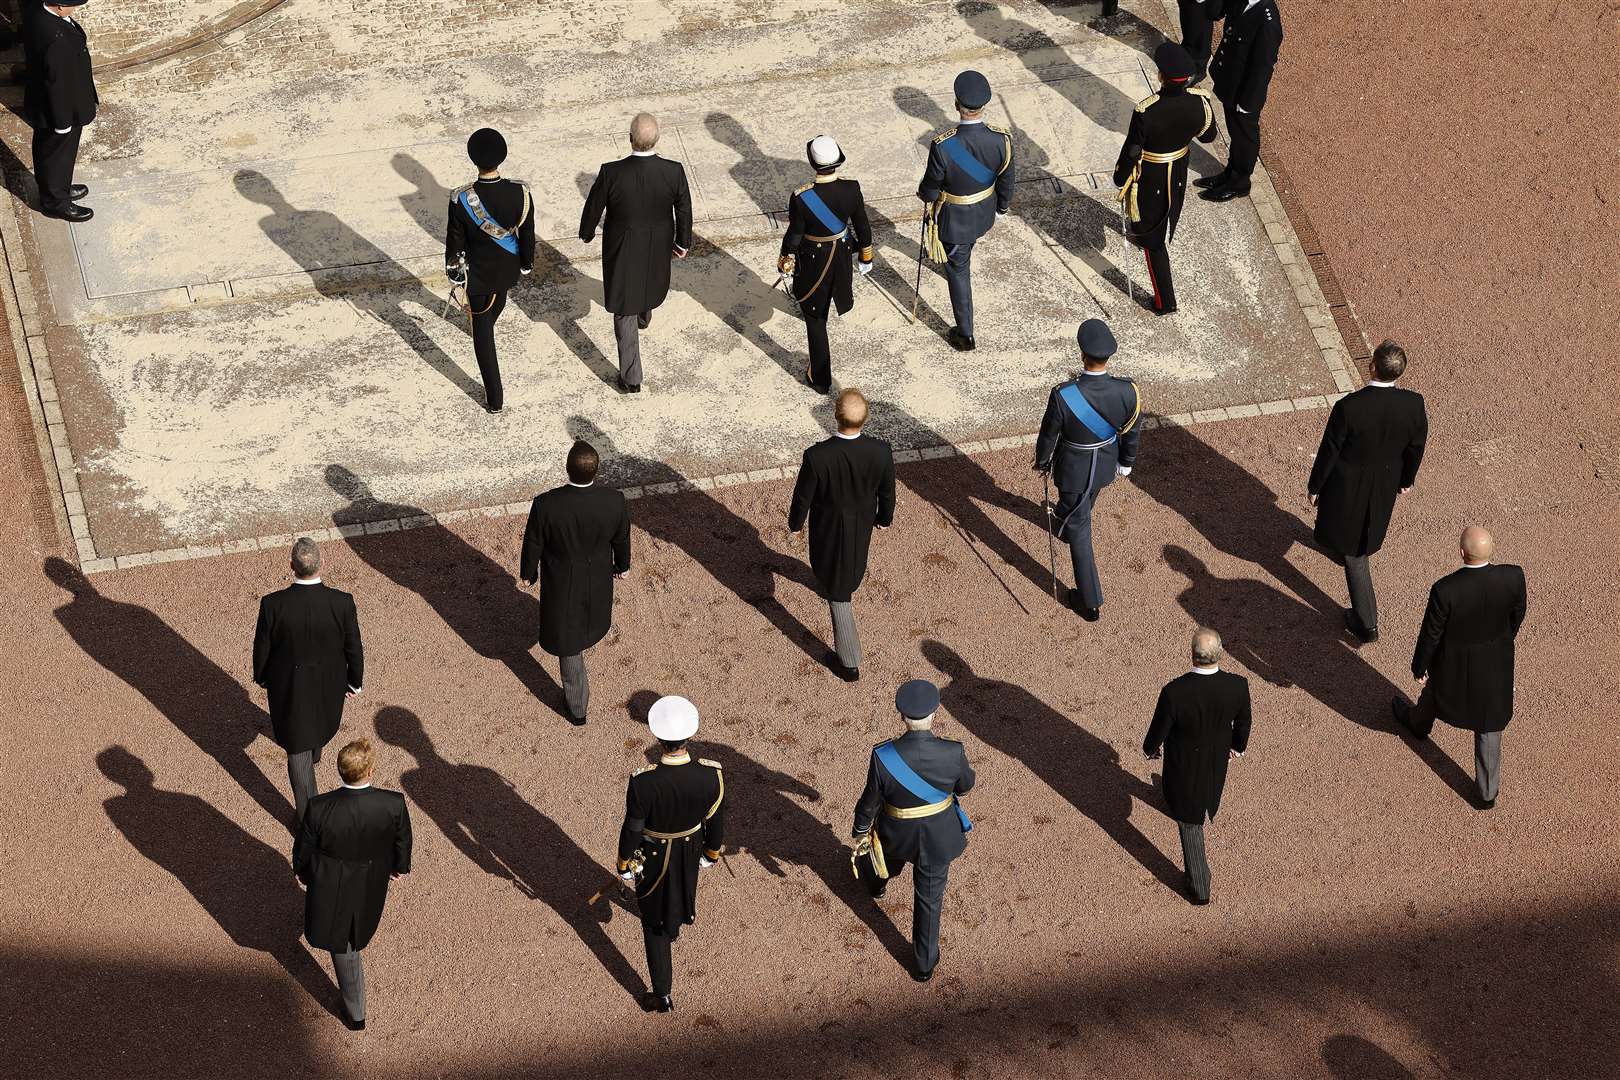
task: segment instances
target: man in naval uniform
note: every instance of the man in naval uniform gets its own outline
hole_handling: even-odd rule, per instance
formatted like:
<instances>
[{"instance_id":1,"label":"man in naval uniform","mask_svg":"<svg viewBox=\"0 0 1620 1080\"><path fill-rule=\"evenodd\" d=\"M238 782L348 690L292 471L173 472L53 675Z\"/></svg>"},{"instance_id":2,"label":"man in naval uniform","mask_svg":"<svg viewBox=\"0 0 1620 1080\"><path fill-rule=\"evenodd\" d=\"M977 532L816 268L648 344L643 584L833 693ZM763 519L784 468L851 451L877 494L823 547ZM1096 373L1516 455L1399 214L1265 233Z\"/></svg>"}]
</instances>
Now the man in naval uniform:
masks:
<instances>
[{"instance_id":1,"label":"man in naval uniform","mask_svg":"<svg viewBox=\"0 0 1620 1080\"><path fill-rule=\"evenodd\" d=\"M1137 103L1113 176L1128 219L1126 237L1144 250L1152 287L1153 309L1158 316L1177 311L1168 250L1185 201L1190 145L1194 138L1206 143L1215 139L1214 110L1208 91L1188 87L1196 66L1184 47L1165 41L1153 53L1159 72L1161 90Z\"/></svg>"},{"instance_id":2,"label":"man in naval uniform","mask_svg":"<svg viewBox=\"0 0 1620 1080\"><path fill-rule=\"evenodd\" d=\"M524 182L502 179L497 171L507 154L507 144L499 132L489 127L475 131L467 142L468 155L480 172L477 180L454 191L449 205L445 260L452 287L463 289L475 354L486 394L485 411L495 415L503 409L504 399L495 343L495 323L504 309L508 289L531 273L536 252L531 193Z\"/></svg>"},{"instance_id":3,"label":"man in naval uniform","mask_svg":"<svg viewBox=\"0 0 1620 1080\"><path fill-rule=\"evenodd\" d=\"M895 704L908 730L901 737L878 744L872 752L866 784L855 809L853 832L855 848L851 863L875 900L884 896L889 879L910 863L914 866L913 979L923 983L931 979L938 962L941 908L950 863L964 851L971 823L956 801L972 789L977 779L960 742L934 735L931 728L941 699L936 685L924 680L912 680L899 687Z\"/></svg>"},{"instance_id":4,"label":"man in naval uniform","mask_svg":"<svg viewBox=\"0 0 1620 1080\"><path fill-rule=\"evenodd\" d=\"M806 323L810 361L805 378L810 386L825 395L831 391L831 376L827 324L829 308L835 304L839 315L847 314L853 305L850 251L853 243L859 246L859 272L869 274L873 263L872 233L858 181L836 176L846 157L832 136L820 135L807 144L807 156L816 173L814 181L795 190L789 202L789 221L779 257L778 270L789 278L791 292Z\"/></svg>"},{"instance_id":5,"label":"man in naval uniform","mask_svg":"<svg viewBox=\"0 0 1620 1080\"><path fill-rule=\"evenodd\" d=\"M1083 321L1077 335L1084 367L1080 376L1052 389L1035 447L1035 470L1052 474L1060 494L1056 506L1048 509L1048 526L1054 536L1069 542L1075 583L1068 603L1085 621L1098 621L1103 597L1092 545L1092 513L1098 493L1118 476L1129 476L1137 454L1140 396L1133 381L1109 374L1106 366L1118 346L1108 326L1099 319Z\"/></svg>"},{"instance_id":6,"label":"man in naval uniform","mask_svg":"<svg viewBox=\"0 0 1620 1080\"><path fill-rule=\"evenodd\" d=\"M708 759L692 760L685 744L698 729L699 715L693 703L680 696L664 696L654 703L649 714L649 728L662 745L660 761L637 770L628 784L626 816L619 837L618 868L621 879L634 890L639 904L652 991L641 999L644 1011L671 1012L672 946L683 927L695 922L697 882L700 868L712 866L721 856L724 814L724 779L720 764Z\"/></svg>"},{"instance_id":7,"label":"man in naval uniform","mask_svg":"<svg viewBox=\"0 0 1620 1080\"><path fill-rule=\"evenodd\" d=\"M924 248L932 262L944 263L954 321L947 338L954 348L967 352L976 346L971 281L971 257L975 242L992 228L995 217L1008 213L1015 183L1012 140L1008 130L983 122L983 111L992 97L989 82L979 71L967 70L957 76L953 86L960 123L933 138L918 195L928 206L925 212Z\"/></svg>"}]
</instances>

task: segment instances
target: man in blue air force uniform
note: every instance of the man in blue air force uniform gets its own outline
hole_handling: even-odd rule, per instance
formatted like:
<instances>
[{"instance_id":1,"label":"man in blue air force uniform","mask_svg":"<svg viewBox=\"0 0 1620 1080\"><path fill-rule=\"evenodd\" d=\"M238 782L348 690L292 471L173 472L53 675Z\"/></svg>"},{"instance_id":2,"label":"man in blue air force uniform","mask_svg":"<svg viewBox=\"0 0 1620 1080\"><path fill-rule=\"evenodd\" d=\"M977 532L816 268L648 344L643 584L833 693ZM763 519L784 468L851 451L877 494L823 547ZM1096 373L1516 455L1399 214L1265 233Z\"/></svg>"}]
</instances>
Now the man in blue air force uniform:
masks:
<instances>
[{"instance_id":1,"label":"man in blue air force uniform","mask_svg":"<svg viewBox=\"0 0 1620 1080\"><path fill-rule=\"evenodd\" d=\"M992 97L987 78L975 70L961 72L953 84L960 119L958 125L934 137L917 196L928 204L924 246L931 261L944 263L954 321L947 338L954 348L965 352L976 347L970 265L974 243L992 228L995 218L1008 212L1015 182L1012 141L1008 130L983 122L983 111Z\"/></svg>"},{"instance_id":2,"label":"man in blue air force uniform","mask_svg":"<svg viewBox=\"0 0 1620 1080\"><path fill-rule=\"evenodd\" d=\"M1052 389L1037 440L1034 468L1041 473L1051 471L1060 495L1047 524L1054 535L1070 544L1075 583L1068 604L1087 621L1098 621L1103 597L1092 546L1092 513L1098 493L1117 476L1129 476L1136 458L1139 435L1137 424L1141 409L1138 389L1130 379L1109 375L1106 365L1118 346L1110 330L1101 320L1091 319L1082 323L1077 334L1085 368L1080 376Z\"/></svg>"},{"instance_id":3,"label":"man in blue air force uniform","mask_svg":"<svg viewBox=\"0 0 1620 1080\"><path fill-rule=\"evenodd\" d=\"M908 729L901 737L878 744L872 752L867 780L855 810L853 866L875 899L883 897L889 880L908 863L913 864L914 896L913 941L915 964L912 977L921 983L931 979L939 958L939 931L942 902L950 863L964 851L971 824L956 799L972 790L976 778L960 742L935 736L931 730L940 699L938 688L924 679L903 683L896 695L896 706Z\"/></svg>"},{"instance_id":4,"label":"man in blue air force uniform","mask_svg":"<svg viewBox=\"0 0 1620 1080\"><path fill-rule=\"evenodd\" d=\"M479 170L479 179L454 191L449 204L445 260L451 284L464 290L464 308L468 313L475 354L485 390L485 410L492 414L502 411L504 400L495 344L495 323L505 307L507 290L531 273L536 251L531 193L525 183L500 178L497 169L507 156L507 143L497 130L482 127L468 139L468 155Z\"/></svg>"}]
</instances>

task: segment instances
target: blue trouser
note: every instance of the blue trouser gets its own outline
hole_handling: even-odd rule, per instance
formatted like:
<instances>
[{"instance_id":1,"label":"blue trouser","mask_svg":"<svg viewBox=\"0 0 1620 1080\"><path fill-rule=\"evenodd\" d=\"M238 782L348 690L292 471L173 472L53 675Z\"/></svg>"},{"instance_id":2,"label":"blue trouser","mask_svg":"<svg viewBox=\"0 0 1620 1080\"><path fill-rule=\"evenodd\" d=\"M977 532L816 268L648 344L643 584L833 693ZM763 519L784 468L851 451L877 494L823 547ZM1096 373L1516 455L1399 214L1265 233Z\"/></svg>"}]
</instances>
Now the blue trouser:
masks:
<instances>
[{"instance_id":1,"label":"blue trouser","mask_svg":"<svg viewBox=\"0 0 1620 1080\"><path fill-rule=\"evenodd\" d=\"M1054 511L1055 523L1054 532L1069 543L1076 589L1084 607L1101 608L1103 595L1095 563L1092 540L1092 512L1098 493L1114 479L1115 468L1111 461L1098 461L1099 455L1093 452L1087 487L1080 491L1060 491Z\"/></svg>"},{"instance_id":2,"label":"blue trouser","mask_svg":"<svg viewBox=\"0 0 1620 1080\"><path fill-rule=\"evenodd\" d=\"M944 245L947 256L945 271L954 321L965 337L974 338L971 269L970 264L974 242L970 242Z\"/></svg>"}]
</instances>

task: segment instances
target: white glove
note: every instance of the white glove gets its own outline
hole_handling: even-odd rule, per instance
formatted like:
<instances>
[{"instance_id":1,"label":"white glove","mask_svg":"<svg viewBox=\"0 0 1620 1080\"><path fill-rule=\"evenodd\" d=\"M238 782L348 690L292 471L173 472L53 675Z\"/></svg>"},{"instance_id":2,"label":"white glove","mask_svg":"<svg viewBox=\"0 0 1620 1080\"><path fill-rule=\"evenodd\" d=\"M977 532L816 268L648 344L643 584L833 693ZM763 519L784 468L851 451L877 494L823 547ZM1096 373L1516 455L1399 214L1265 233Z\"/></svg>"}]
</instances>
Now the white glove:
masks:
<instances>
[{"instance_id":1,"label":"white glove","mask_svg":"<svg viewBox=\"0 0 1620 1080\"><path fill-rule=\"evenodd\" d=\"M858 261L856 265L859 273L866 275L870 273L874 264L870 262L860 262Z\"/></svg>"},{"instance_id":2,"label":"white glove","mask_svg":"<svg viewBox=\"0 0 1620 1080\"><path fill-rule=\"evenodd\" d=\"M705 869L712 867L715 863L714 861L709 859L706 855L700 855L700 868Z\"/></svg>"},{"instance_id":3,"label":"white glove","mask_svg":"<svg viewBox=\"0 0 1620 1080\"><path fill-rule=\"evenodd\" d=\"M1116 465L1116 476L1121 478L1129 476L1132 470L1132 467Z\"/></svg>"},{"instance_id":4,"label":"white glove","mask_svg":"<svg viewBox=\"0 0 1620 1080\"><path fill-rule=\"evenodd\" d=\"M634 872L623 872L618 875L621 881L628 885L634 885L636 881L636 876Z\"/></svg>"}]
</instances>

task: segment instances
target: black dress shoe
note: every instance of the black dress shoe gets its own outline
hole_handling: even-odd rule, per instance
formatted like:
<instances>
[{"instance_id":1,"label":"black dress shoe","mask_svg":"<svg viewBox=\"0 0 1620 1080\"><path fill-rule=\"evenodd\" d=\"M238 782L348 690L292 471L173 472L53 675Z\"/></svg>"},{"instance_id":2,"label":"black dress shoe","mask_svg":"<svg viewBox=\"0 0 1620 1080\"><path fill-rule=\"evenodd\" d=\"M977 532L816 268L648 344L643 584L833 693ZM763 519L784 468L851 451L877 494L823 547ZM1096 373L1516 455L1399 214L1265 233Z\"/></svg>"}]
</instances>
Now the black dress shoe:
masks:
<instances>
[{"instance_id":1,"label":"black dress shoe","mask_svg":"<svg viewBox=\"0 0 1620 1080\"><path fill-rule=\"evenodd\" d=\"M620 376L616 381L617 387L622 393L629 394L640 393L642 388L640 384L630 385Z\"/></svg>"},{"instance_id":2,"label":"black dress shoe","mask_svg":"<svg viewBox=\"0 0 1620 1080\"><path fill-rule=\"evenodd\" d=\"M853 683L859 681L860 677L859 667L845 667L835 653L829 653L825 663L839 678L848 683Z\"/></svg>"},{"instance_id":3,"label":"black dress shoe","mask_svg":"<svg viewBox=\"0 0 1620 1080\"><path fill-rule=\"evenodd\" d=\"M959 351L972 351L976 346L975 339L965 334L957 327L952 326L947 335L947 340L951 346Z\"/></svg>"},{"instance_id":4,"label":"black dress shoe","mask_svg":"<svg viewBox=\"0 0 1620 1080\"><path fill-rule=\"evenodd\" d=\"M825 385L814 383L809 367L807 368L803 377L803 381L807 386L821 394L825 395L830 393L831 389L830 383Z\"/></svg>"},{"instance_id":5,"label":"black dress shoe","mask_svg":"<svg viewBox=\"0 0 1620 1080\"><path fill-rule=\"evenodd\" d=\"M1204 897L1200 898L1189 890L1187 893L1187 897L1190 903L1195 906L1208 906L1210 902L1210 897Z\"/></svg>"},{"instance_id":6,"label":"black dress shoe","mask_svg":"<svg viewBox=\"0 0 1620 1080\"><path fill-rule=\"evenodd\" d=\"M640 1003L643 1011L648 1012L666 1013L672 1012L674 1008L670 995L660 995L649 992L643 995Z\"/></svg>"},{"instance_id":7,"label":"black dress shoe","mask_svg":"<svg viewBox=\"0 0 1620 1080\"><path fill-rule=\"evenodd\" d=\"M1488 800L1479 800L1476 804L1476 808L1482 811L1494 809L1496 802L1495 798Z\"/></svg>"},{"instance_id":8,"label":"black dress shoe","mask_svg":"<svg viewBox=\"0 0 1620 1080\"><path fill-rule=\"evenodd\" d=\"M366 1023L364 1019L355 1020L345 1015L342 1018L347 1029L351 1031L363 1031L366 1027Z\"/></svg>"},{"instance_id":9,"label":"black dress shoe","mask_svg":"<svg viewBox=\"0 0 1620 1080\"><path fill-rule=\"evenodd\" d=\"M1361 622L1356 616L1353 609L1347 609L1343 610L1344 623L1348 632L1362 644L1370 644L1378 640L1379 634L1376 627L1368 628L1363 626Z\"/></svg>"},{"instance_id":10,"label":"black dress shoe","mask_svg":"<svg viewBox=\"0 0 1620 1080\"><path fill-rule=\"evenodd\" d=\"M638 316L637 322L638 328L644 330L648 328L652 319L652 313L648 312Z\"/></svg>"},{"instance_id":11,"label":"black dress shoe","mask_svg":"<svg viewBox=\"0 0 1620 1080\"><path fill-rule=\"evenodd\" d=\"M76 223L90 220L94 215L90 208L71 203L64 206L53 208L42 208L41 212L44 216Z\"/></svg>"},{"instance_id":12,"label":"black dress shoe","mask_svg":"<svg viewBox=\"0 0 1620 1080\"><path fill-rule=\"evenodd\" d=\"M503 410L503 406L492 406L485 404L484 409L488 415L499 415Z\"/></svg>"},{"instance_id":13,"label":"black dress shoe","mask_svg":"<svg viewBox=\"0 0 1620 1080\"><path fill-rule=\"evenodd\" d=\"M1155 307L1153 311L1156 316L1165 316L1178 312L1178 307L1174 305L1166 307Z\"/></svg>"},{"instance_id":14,"label":"black dress shoe","mask_svg":"<svg viewBox=\"0 0 1620 1080\"><path fill-rule=\"evenodd\" d=\"M1239 186L1228 184L1223 184L1205 191L1200 196L1203 200L1218 203L1222 203L1246 196L1250 193L1250 185L1246 183Z\"/></svg>"},{"instance_id":15,"label":"black dress shoe","mask_svg":"<svg viewBox=\"0 0 1620 1080\"><path fill-rule=\"evenodd\" d=\"M89 190L87 186L82 184L71 184L68 189L68 194L70 201L76 201L84 198L88 196Z\"/></svg>"},{"instance_id":16,"label":"black dress shoe","mask_svg":"<svg viewBox=\"0 0 1620 1080\"><path fill-rule=\"evenodd\" d=\"M1100 608L1086 607L1082 601L1078 590L1070 589L1068 597L1068 606L1087 622L1096 622L1100 620Z\"/></svg>"},{"instance_id":17,"label":"black dress shoe","mask_svg":"<svg viewBox=\"0 0 1620 1080\"><path fill-rule=\"evenodd\" d=\"M930 982L935 972L931 969L927 971L912 971L911 976L916 982L923 983Z\"/></svg>"},{"instance_id":18,"label":"black dress shoe","mask_svg":"<svg viewBox=\"0 0 1620 1080\"><path fill-rule=\"evenodd\" d=\"M1224 171L1212 175L1196 178L1192 182L1193 186L1201 189L1217 187L1225 184L1228 174Z\"/></svg>"},{"instance_id":19,"label":"black dress shoe","mask_svg":"<svg viewBox=\"0 0 1620 1080\"><path fill-rule=\"evenodd\" d=\"M567 716L570 724L577 727L581 727L587 724L587 716L577 716L571 713Z\"/></svg>"},{"instance_id":20,"label":"black dress shoe","mask_svg":"<svg viewBox=\"0 0 1620 1080\"><path fill-rule=\"evenodd\" d=\"M869 894L871 898L874 902L880 901L885 897L887 889L887 882L885 881L884 885L876 891Z\"/></svg>"}]
</instances>

